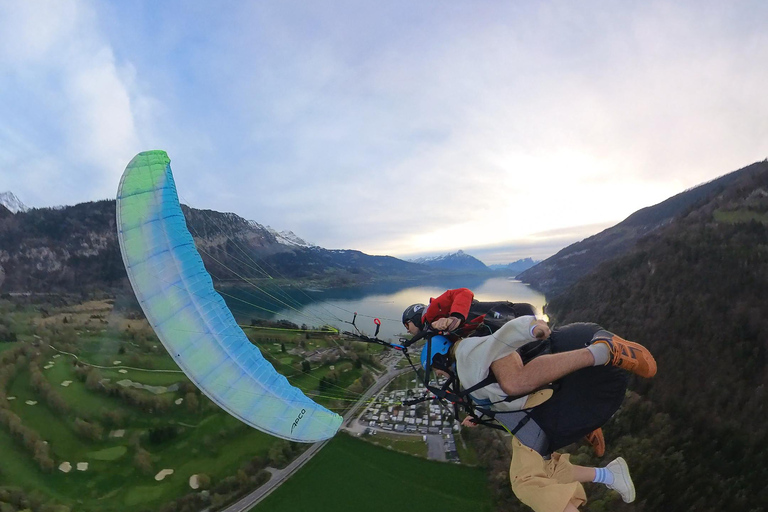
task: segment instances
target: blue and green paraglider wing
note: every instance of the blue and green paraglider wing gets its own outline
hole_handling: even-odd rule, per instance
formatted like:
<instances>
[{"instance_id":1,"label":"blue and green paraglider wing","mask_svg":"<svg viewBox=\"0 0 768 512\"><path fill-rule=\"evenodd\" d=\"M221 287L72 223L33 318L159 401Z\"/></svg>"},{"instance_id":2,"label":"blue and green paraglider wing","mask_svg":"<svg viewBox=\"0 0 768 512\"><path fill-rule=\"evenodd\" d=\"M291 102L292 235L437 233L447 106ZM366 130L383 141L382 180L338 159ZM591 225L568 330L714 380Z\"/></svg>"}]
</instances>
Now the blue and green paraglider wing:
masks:
<instances>
[{"instance_id":1,"label":"blue and green paraglider wing","mask_svg":"<svg viewBox=\"0 0 768 512\"><path fill-rule=\"evenodd\" d=\"M180 205L167 154L163 150L139 153L128 165L121 179L117 197L117 229L123 260L135 294L149 322L165 347L185 374L212 400L229 413L257 429L288 440L303 442L314 442L332 437L341 425L342 417L315 403L280 375L247 338L222 298L215 290L187 227Z\"/></svg>"}]
</instances>

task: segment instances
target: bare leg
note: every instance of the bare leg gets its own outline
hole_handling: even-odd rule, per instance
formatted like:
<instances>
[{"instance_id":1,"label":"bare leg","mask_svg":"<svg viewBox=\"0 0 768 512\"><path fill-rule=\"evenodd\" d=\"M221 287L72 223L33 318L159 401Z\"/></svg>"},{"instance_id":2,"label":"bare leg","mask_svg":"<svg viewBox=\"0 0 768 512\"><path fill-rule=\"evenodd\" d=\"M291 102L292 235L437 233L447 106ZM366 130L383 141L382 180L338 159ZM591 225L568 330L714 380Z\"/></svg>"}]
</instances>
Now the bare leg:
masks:
<instances>
[{"instance_id":1,"label":"bare leg","mask_svg":"<svg viewBox=\"0 0 768 512\"><path fill-rule=\"evenodd\" d=\"M595 477L595 468L573 465L572 467L574 479L579 482L584 483L593 481Z\"/></svg>"},{"instance_id":2,"label":"bare leg","mask_svg":"<svg viewBox=\"0 0 768 512\"><path fill-rule=\"evenodd\" d=\"M594 357L588 349L580 349L573 351L544 355L532 359L527 365L523 365L520 355L516 351L491 363L491 368L503 391L511 396L523 395L561 378L580 369L594 365Z\"/></svg>"},{"instance_id":3,"label":"bare leg","mask_svg":"<svg viewBox=\"0 0 768 512\"><path fill-rule=\"evenodd\" d=\"M574 465L572 468L575 481L582 482L580 483L593 482L595 475L595 469L591 467L587 467L579 466ZM573 505L572 503L568 503L565 508L563 512L578 512L578 508Z\"/></svg>"}]
</instances>

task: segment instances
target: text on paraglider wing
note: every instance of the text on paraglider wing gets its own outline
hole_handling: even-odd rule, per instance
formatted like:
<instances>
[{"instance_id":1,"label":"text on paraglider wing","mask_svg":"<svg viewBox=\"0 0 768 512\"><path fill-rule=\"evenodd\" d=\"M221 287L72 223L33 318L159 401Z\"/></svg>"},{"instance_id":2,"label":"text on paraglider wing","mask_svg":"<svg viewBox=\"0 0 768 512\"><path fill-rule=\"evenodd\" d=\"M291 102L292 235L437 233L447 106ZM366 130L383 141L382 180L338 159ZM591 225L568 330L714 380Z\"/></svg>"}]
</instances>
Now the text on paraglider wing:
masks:
<instances>
[{"instance_id":1,"label":"text on paraglider wing","mask_svg":"<svg viewBox=\"0 0 768 512\"><path fill-rule=\"evenodd\" d=\"M291 434L295 428L303 417L306 411L305 409L301 409L301 410L294 422L291 428Z\"/></svg>"}]
</instances>

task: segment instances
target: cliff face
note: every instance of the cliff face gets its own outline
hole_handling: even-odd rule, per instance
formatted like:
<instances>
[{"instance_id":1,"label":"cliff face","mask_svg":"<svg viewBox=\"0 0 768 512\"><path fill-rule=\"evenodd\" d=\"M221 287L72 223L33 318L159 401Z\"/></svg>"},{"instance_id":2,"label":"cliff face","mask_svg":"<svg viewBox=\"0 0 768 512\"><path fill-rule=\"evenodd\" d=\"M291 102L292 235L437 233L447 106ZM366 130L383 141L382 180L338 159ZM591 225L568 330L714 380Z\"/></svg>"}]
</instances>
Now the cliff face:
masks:
<instances>
[{"instance_id":1,"label":"cliff face","mask_svg":"<svg viewBox=\"0 0 768 512\"><path fill-rule=\"evenodd\" d=\"M115 230L114 201L101 201L94 203L86 203L70 207L51 209L33 209L0 218L0 264L4 268L5 277L0 291L41 291L86 290L95 285L111 286L125 275L122 265Z\"/></svg>"}]
</instances>

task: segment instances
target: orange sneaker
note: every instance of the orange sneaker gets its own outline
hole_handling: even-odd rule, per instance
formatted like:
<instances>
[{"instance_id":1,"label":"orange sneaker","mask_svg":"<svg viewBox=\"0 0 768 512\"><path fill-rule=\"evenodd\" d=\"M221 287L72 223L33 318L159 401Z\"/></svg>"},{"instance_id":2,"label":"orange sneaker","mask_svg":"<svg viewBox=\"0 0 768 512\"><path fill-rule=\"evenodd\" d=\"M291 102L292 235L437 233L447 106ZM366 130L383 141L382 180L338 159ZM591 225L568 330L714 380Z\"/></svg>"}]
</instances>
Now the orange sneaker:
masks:
<instances>
[{"instance_id":1,"label":"orange sneaker","mask_svg":"<svg viewBox=\"0 0 768 512\"><path fill-rule=\"evenodd\" d=\"M657 373L657 364L652 354L644 347L637 343L625 340L614 334L612 334L610 339L597 339L593 343L604 343L608 345L611 357L608 363L626 370L645 378L651 378Z\"/></svg>"},{"instance_id":2,"label":"orange sneaker","mask_svg":"<svg viewBox=\"0 0 768 512\"><path fill-rule=\"evenodd\" d=\"M602 457L605 452L605 441L602 429L598 428L590 433L585 437L586 442L592 446L594 452L597 457Z\"/></svg>"}]
</instances>

